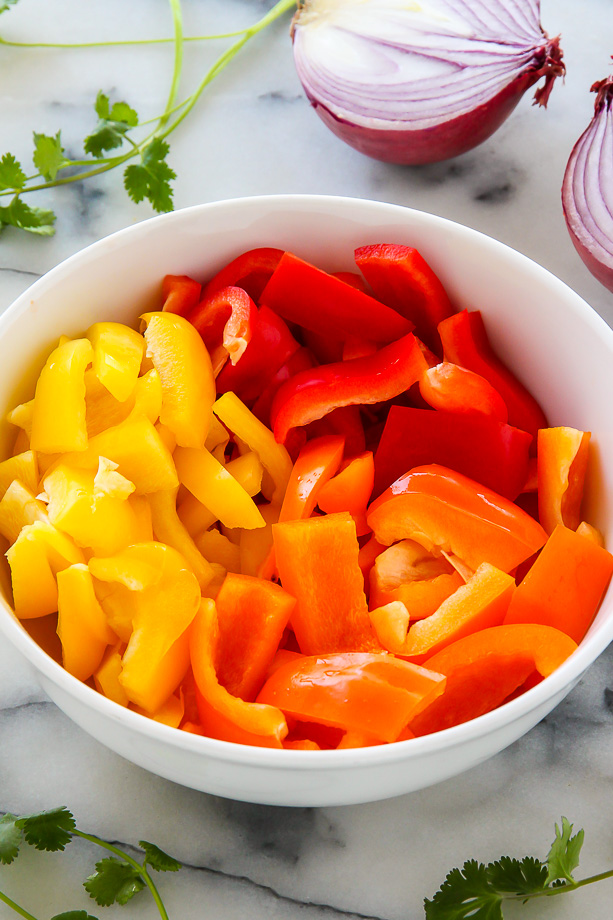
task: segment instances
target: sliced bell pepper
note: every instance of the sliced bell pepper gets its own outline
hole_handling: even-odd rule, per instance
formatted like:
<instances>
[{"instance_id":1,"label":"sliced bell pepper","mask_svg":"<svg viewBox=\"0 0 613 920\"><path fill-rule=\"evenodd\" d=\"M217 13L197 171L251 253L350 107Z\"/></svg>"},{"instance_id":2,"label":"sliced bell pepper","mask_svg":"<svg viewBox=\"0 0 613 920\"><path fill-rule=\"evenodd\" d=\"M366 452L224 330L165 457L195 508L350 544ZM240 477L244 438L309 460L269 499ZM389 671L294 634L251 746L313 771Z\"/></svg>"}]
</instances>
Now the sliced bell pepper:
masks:
<instances>
[{"instance_id":1,"label":"sliced bell pepper","mask_svg":"<svg viewBox=\"0 0 613 920\"><path fill-rule=\"evenodd\" d=\"M395 601L402 602L410 613L411 621L421 620L434 614L441 604L464 583L463 579L442 556L434 557L419 544L411 540L403 540L378 553L370 570L370 589L369 593L370 607L383 607Z\"/></svg>"},{"instance_id":2,"label":"sliced bell pepper","mask_svg":"<svg viewBox=\"0 0 613 920\"><path fill-rule=\"evenodd\" d=\"M316 360L314 363L326 364L333 363L343 360L344 342L327 334L316 332L307 328L300 328L300 339Z\"/></svg>"},{"instance_id":3,"label":"sliced bell pepper","mask_svg":"<svg viewBox=\"0 0 613 920\"><path fill-rule=\"evenodd\" d=\"M255 303L243 289L235 286L229 286L207 296L188 313L187 318L200 334L210 354L221 344L230 358L231 364L235 365L243 355L251 339L253 327L257 317L257 309Z\"/></svg>"},{"instance_id":4,"label":"sliced bell pepper","mask_svg":"<svg viewBox=\"0 0 613 920\"><path fill-rule=\"evenodd\" d=\"M213 527L197 536L194 542L203 556L208 562L222 565L227 572L241 573L241 559L240 548L232 542L218 530ZM244 531L244 533L254 533L254 531Z\"/></svg>"},{"instance_id":5,"label":"sliced bell pepper","mask_svg":"<svg viewBox=\"0 0 613 920\"><path fill-rule=\"evenodd\" d=\"M356 272L344 271L339 271L335 272L331 272L332 276L348 284L365 293L369 293L368 288L362 276Z\"/></svg>"},{"instance_id":6,"label":"sliced bell pepper","mask_svg":"<svg viewBox=\"0 0 613 920\"><path fill-rule=\"evenodd\" d=\"M284 251L280 249L269 247L261 247L244 252L222 268L204 287L203 296L207 297L230 285L237 285L245 289L253 299L258 300L262 290L281 259Z\"/></svg>"},{"instance_id":7,"label":"sliced bell pepper","mask_svg":"<svg viewBox=\"0 0 613 920\"><path fill-rule=\"evenodd\" d=\"M307 439L329 435L341 435L345 441L345 457L353 457L364 452L366 447L364 427L362 422L360 409L358 405L349 405L336 408L323 417L309 424L306 429ZM293 436L299 436L304 429L295 428L288 433L288 443L290 443Z\"/></svg>"},{"instance_id":8,"label":"sliced bell pepper","mask_svg":"<svg viewBox=\"0 0 613 920\"><path fill-rule=\"evenodd\" d=\"M592 540L578 534L562 525L557 525L535 562L518 587L505 619L506 623L536 623L553 627L566 633L577 643L581 641L590 626L613 573L613 556Z\"/></svg>"},{"instance_id":9,"label":"sliced bell pepper","mask_svg":"<svg viewBox=\"0 0 613 920\"><path fill-rule=\"evenodd\" d=\"M453 308L441 281L416 249L398 244L375 244L361 247L355 250L355 261L378 299L412 321L416 329L416 334L436 351L440 351L440 344L436 330L438 323L452 314Z\"/></svg>"},{"instance_id":10,"label":"sliced bell pepper","mask_svg":"<svg viewBox=\"0 0 613 920\"><path fill-rule=\"evenodd\" d=\"M558 668L576 649L576 643L562 632L547 626L527 625L505 625L488 628L458 640L427 660L425 666L446 676L447 681L444 693L419 715L408 724L416 736L429 734L473 719L501 705L536 669L544 678Z\"/></svg>"},{"instance_id":11,"label":"sliced bell pepper","mask_svg":"<svg viewBox=\"0 0 613 920\"><path fill-rule=\"evenodd\" d=\"M577 534L591 540L599 546L604 548L604 538L601 532L590 524L588 522L582 521L576 529Z\"/></svg>"},{"instance_id":12,"label":"sliced bell pepper","mask_svg":"<svg viewBox=\"0 0 613 920\"><path fill-rule=\"evenodd\" d=\"M373 354L377 351L377 344L371 341L354 337L350 337L345 342L343 346L342 357L343 361L351 360L355 358L366 357Z\"/></svg>"},{"instance_id":13,"label":"sliced bell pepper","mask_svg":"<svg viewBox=\"0 0 613 920\"><path fill-rule=\"evenodd\" d=\"M485 378L468 369L449 362L442 362L426 370L419 382L419 389L422 397L432 408L465 414L481 413L495 418L505 424L508 419L508 410L501 396Z\"/></svg>"},{"instance_id":14,"label":"sliced bell pepper","mask_svg":"<svg viewBox=\"0 0 613 920\"><path fill-rule=\"evenodd\" d=\"M283 587L298 600L292 616L291 624L302 652L307 655L324 654L340 651L369 651L378 647L369 622L362 574L358 564L359 549L354 521L348 513L338 513L321 517L273 525L274 546L277 566Z\"/></svg>"},{"instance_id":15,"label":"sliced bell pepper","mask_svg":"<svg viewBox=\"0 0 613 920\"><path fill-rule=\"evenodd\" d=\"M400 539L413 539L430 549L444 550L457 556L474 571L485 561L507 573L543 546L547 536L540 524L514 504L467 477L439 465L432 464L415 468L395 483L370 505L367 516L368 522L379 542L389 545Z\"/></svg>"},{"instance_id":16,"label":"sliced bell pepper","mask_svg":"<svg viewBox=\"0 0 613 920\"><path fill-rule=\"evenodd\" d=\"M162 295L163 311L184 316L199 302L201 295L201 285L189 276L183 275L169 275L164 276L162 283Z\"/></svg>"},{"instance_id":17,"label":"sliced bell pepper","mask_svg":"<svg viewBox=\"0 0 613 920\"><path fill-rule=\"evenodd\" d=\"M248 445L257 455L273 481L273 492L270 499L278 503L282 502L292 469L292 463L286 449L278 443L271 431L254 416L234 393L225 393L214 403L214 413L233 434Z\"/></svg>"},{"instance_id":18,"label":"sliced bell pepper","mask_svg":"<svg viewBox=\"0 0 613 920\"><path fill-rule=\"evenodd\" d=\"M36 521L50 522L48 516L45 504L36 498L33 492L31 491L18 480L13 480L0 501L0 532L11 544L18 538L21 528Z\"/></svg>"},{"instance_id":19,"label":"sliced bell pepper","mask_svg":"<svg viewBox=\"0 0 613 920\"><path fill-rule=\"evenodd\" d=\"M382 647L391 652L402 651L406 641L410 618L409 613L404 603L400 601L392 601L384 605L369 610L369 615L372 626Z\"/></svg>"},{"instance_id":20,"label":"sliced bell pepper","mask_svg":"<svg viewBox=\"0 0 613 920\"><path fill-rule=\"evenodd\" d=\"M385 654L346 652L321 656L306 656L282 666L269 678L257 697L258 702L275 706L294 718L320 723L350 731L362 732L386 742L395 741L404 726L420 711L444 691L445 679L441 675Z\"/></svg>"},{"instance_id":21,"label":"sliced bell pepper","mask_svg":"<svg viewBox=\"0 0 613 920\"><path fill-rule=\"evenodd\" d=\"M559 523L573 530L577 530L581 520L580 514L584 483L588 460L590 433L566 427L541 429L538 433L537 462L538 466L538 498L539 520L549 535Z\"/></svg>"},{"instance_id":22,"label":"sliced bell pepper","mask_svg":"<svg viewBox=\"0 0 613 920\"><path fill-rule=\"evenodd\" d=\"M84 379L85 371L93 358L93 348L88 339L82 338L59 345L49 356L37 382L34 402L31 437L30 441L32 449L46 453L85 450L88 442L86 424L85 384Z\"/></svg>"},{"instance_id":23,"label":"sliced bell pepper","mask_svg":"<svg viewBox=\"0 0 613 920\"><path fill-rule=\"evenodd\" d=\"M420 378L427 366L415 337L410 333L370 356L323 366L297 374L280 388L275 397L271 412L271 420L276 440L283 443L292 428L304 425L321 418L339 407L355 405L374 404L394 397L405 391Z\"/></svg>"},{"instance_id":24,"label":"sliced bell pepper","mask_svg":"<svg viewBox=\"0 0 613 920\"><path fill-rule=\"evenodd\" d=\"M394 405L390 410L375 455L375 481L373 493L376 497L410 469L424 464L435 463L448 467L477 481L510 500L515 500L523 489L527 475L531 436L525 432L502 423L491 417L475 415L465 416L451 412L426 410Z\"/></svg>"},{"instance_id":25,"label":"sliced bell pepper","mask_svg":"<svg viewBox=\"0 0 613 920\"><path fill-rule=\"evenodd\" d=\"M63 667L74 676L83 681L91 677L98 668L108 645L117 641L117 637L108 625L105 615L95 595L91 574L86 564L75 564L57 573L58 599L58 621L57 630L62 646Z\"/></svg>"},{"instance_id":26,"label":"sliced bell pepper","mask_svg":"<svg viewBox=\"0 0 613 920\"><path fill-rule=\"evenodd\" d=\"M241 530L239 545L240 553L240 570L242 574L260 578L265 577L262 570L264 566L270 574L270 565L269 556L273 546L272 525L278 522L280 510L278 505L271 503L259 505L259 509L266 522L266 526L257 530L249 531Z\"/></svg>"},{"instance_id":27,"label":"sliced bell pepper","mask_svg":"<svg viewBox=\"0 0 613 920\"><path fill-rule=\"evenodd\" d=\"M184 557L197 579L201 589L205 588L213 578L214 572L211 566L198 547L177 515L176 506L177 489L164 490L151 494L148 499L152 514L152 525L155 539L174 548Z\"/></svg>"},{"instance_id":28,"label":"sliced bell pepper","mask_svg":"<svg viewBox=\"0 0 613 920\"><path fill-rule=\"evenodd\" d=\"M298 520L310 517L319 501L323 489L339 469L343 456L344 438L337 436L325 436L308 442L300 452L292 470L279 515L279 522ZM335 508L330 510L350 510L347 508L339 509Z\"/></svg>"},{"instance_id":29,"label":"sliced bell pepper","mask_svg":"<svg viewBox=\"0 0 613 920\"><path fill-rule=\"evenodd\" d=\"M263 527L265 523L255 503L247 492L225 467L221 464L204 448L200 449L180 447L176 449L174 457L179 478L182 484L224 524L229 527L240 527L250 529Z\"/></svg>"},{"instance_id":30,"label":"sliced bell pepper","mask_svg":"<svg viewBox=\"0 0 613 920\"><path fill-rule=\"evenodd\" d=\"M359 290L286 251L261 294L261 301L287 320L298 324L304 328L342 341L349 336L355 336L381 343L389 343L409 333L414 325L392 309Z\"/></svg>"},{"instance_id":31,"label":"sliced bell pepper","mask_svg":"<svg viewBox=\"0 0 613 920\"><path fill-rule=\"evenodd\" d=\"M468 582L462 585L441 604L437 611L430 616L411 625L401 654L421 664L442 649L466 635L491 627L502 624L513 595L515 584L513 577L484 562Z\"/></svg>"},{"instance_id":32,"label":"sliced bell pepper","mask_svg":"<svg viewBox=\"0 0 613 920\"><path fill-rule=\"evenodd\" d=\"M124 402L119 402L100 381L94 372L90 367L85 373L86 427L88 438L92 438L107 428L119 424L128 417L134 405L134 387L132 392Z\"/></svg>"},{"instance_id":33,"label":"sliced bell pepper","mask_svg":"<svg viewBox=\"0 0 613 920\"><path fill-rule=\"evenodd\" d=\"M232 695L252 702L263 685L267 670L275 655L291 613L296 603L295 598L277 584L257 578L228 573L216 598L219 634L215 663L218 680Z\"/></svg>"},{"instance_id":34,"label":"sliced bell pepper","mask_svg":"<svg viewBox=\"0 0 613 920\"><path fill-rule=\"evenodd\" d=\"M39 473L38 458L34 451L28 450L0 462L0 498L4 496L12 482L17 479L29 490L35 494L38 492Z\"/></svg>"},{"instance_id":35,"label":"sliced bell pepper","mask_svg":"<svg viewBox=\"0 0 613 920\"><path fill-rule=\"evenodd\" d=\"M158 312L144 314L141 318L146 325L144 335L147 346L147 355L151 358L160 378L162 389L162 407L159 419L175 434L178 444L183 447L202 448L211 423L212 407L216 393L211 361L204 343L192 325L183 317L170 313Z\"/></svg>"},{"instance_id":36,"label":"sliced bell pepper","mask_svg":"<svg viewBox=\"0 0 613 920\"><path fill-rule=\"evenodd\" d=\"M15 614L20 619L38 618L57 611L57 573L71 565L85 562L84 554L67 535L62 533L50 523L39 521L22 528L21 532L6 554L10 566Z\"/></svg>"},{"instance_id":37,"label":"sliced bell pepper","mask_svg":"<svg viewBox=\"0 0 613 920\"><path fill-rule=\"evenodd\" d=\"M118 645L108 647L98 668L93 676L97 691L119 705L127 707L129 703L127 695L119 681L122 667L122 652Z\"/></svg>"},{"instance_id":38,"label":"sliced bell pepper","mask_svg":"<svg viewBox=\"0 0 613 920\"><path fill-rule=\"evenodd\" d=\"M257 317L253 320L251 339L237 365L226 364L216 379L217 393L234 392L250 405L258 398L274 375L300 347L284 320L264 305L258 310Z\"/></svg>"},{"instance_id":39,"label":"sliced bell pepper","mask_svg":"<svg viewBox=\"0 0 613 920\"><path fill-rule=\"evenodd\" d=\"M365 452L344 463L340 472L323 485L317 499L317 503L323 512L330 513L345 511L349 512L355 520L358 537L367 534L369 530L366 520L366 510L372 491L374 480L374 462L372 452Z\"/></svg>"},{"instance_id":40,"label":"sliced bell pepper","mask_svg":"<svg viewBox=\"0 0 613 920\"><path fill-rule=\"evenodd\" d=\"M372 535L360 548L358 556L358 563L366 581L367 586L370 571L378 555L386 549L384 545L379 543Z\"/></svg>"},{"instance_id":41,"label":"sliced bell pepper","mask_svg":"<svg viewBox=\"0 0 613 920\"><path fill-rule=\"evenodd\" d=\"M198 692L198 705L203 732L213 738L247 744L280 748L288 730L284 715L278 708L255 702L247 702L231 694L218 680L215 664L220 638L215 602L204 597L191 629L190 646L192 668Z\"/></svg>"},{"instance_id":42,"label":"sliced bell pepper","mask_svg":"<svg viewBox=\"0 0 613 920\"><path fill-rule=\"evenodd\" d=\"M237 457L225 464L225 470L229 473L251 498L257 495L261 489L263 468L256 454L252 451ZM182 500L178 508L178 514L180 519L194 539L200 534L208 529L219 520L216 514L195 497L189 490Z\"/></svg>"},{"instance_id":43,"label":"sliced bell pepper","mask_svg":"<svg viewBox=\"0 0 613 920\"><path fill-rule=\"evenodd\" d=\"M539 404L508 368L498 359L490 345L481 313L477 311L470 312L465 310L442 321L438 327L443 347L445 360L462 366L487 379L498 392L507 406L509 424L528 432L536 439L538 429L547 428L547 420Z\"/></svg>"},{"instance_id":44,"label":"sliced bell pepper","mask_svg":"<svg viewBox=\"0 0 613 920\"><path fill-rule=\"evenodd\" d=\"M313 368L315 363L310 351L306 348L300 346L276 372L266 385L254 403L252 409L254 415L266 425L270 425L270 413L274 397L281 385L299 372Z\"/></svg>"},{"instance_id":45,"label":"sliced bell pepper","mask_svg":"<svg viewBox=\"0 0 613 920\"><path fill-rule=\"evenodd\" d=\"M86 333L93 347L93 359L92 368L95 375L108 391L120 402L124 402L131 394L138 378L145 349L145 343L142 335L124 324L112 322L99 322L91 326Z\"/></svg>"}]
</instances>

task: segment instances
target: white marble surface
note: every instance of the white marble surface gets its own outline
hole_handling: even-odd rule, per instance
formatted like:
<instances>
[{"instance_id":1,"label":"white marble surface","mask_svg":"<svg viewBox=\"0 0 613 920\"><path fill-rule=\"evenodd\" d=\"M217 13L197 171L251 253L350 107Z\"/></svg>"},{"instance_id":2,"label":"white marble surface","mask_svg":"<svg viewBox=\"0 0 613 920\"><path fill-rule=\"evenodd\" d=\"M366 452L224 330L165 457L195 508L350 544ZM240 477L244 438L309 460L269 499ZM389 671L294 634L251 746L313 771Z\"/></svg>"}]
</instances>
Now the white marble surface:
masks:
<instances>
[{"instance_id":1,"label":"white marble surface","mask_svg":"<svg viewBox=\"0 0 613 920\"><path fill-rule=\"evenodd\" d=\"M356 807L290 810L235 803L187 790L143 772L99 746L47 701L26 666L8 649L0 648L0 812L22 813L65 803L75 811L81 828L128 843L151 838L190 866L180 875L161 879L172 920L263 918L369 917L419 920L423 897L433 894L448 868L472 856L486 861L503 853L544 855L561 813L587 829L582 871L594 872L613 866L613 706L613 652L605 653L561 706L522 740L489 762L448 783L387 802ZM556 273L613 323L613 297L590 276L569 243L561 212L560 187L567 154L592 115L590 84L607 74L613 39L610 0L542 0L542 22L551 35L561 33L568 73L565 83L555 86L547 112L531 106L528 95L497 135L480 148L445 164L411 169L385 165L363 157L334 138L310 110L294 73L286 20L258 38L217 81L172 141L176 206L257 193L312 192L374 198L416 207L465 223L510 244ZM92 103L98 88L130 101L143 117L155 114L165 96L170 73L170 46L80 51L0 49L0 153L8 149L27 160L32 129L52 133L61 127L66 145L73 150L92 123ZM87 184L47 194L36 203L54 206L59 216L56 237L45 241L6 231L0 238L0 310L41 274L89 242L150 215L148 208L130 203L116 174L108 174ZM165 0L24 0L0 20L0 35L22 40L71 41L170 35L170 17ZM69 907L87 907L104 916L154 917L144 896L127 909L97 909L79 889L77 873L87 874L93 861L90 847L76 843L67 856L30 854L0 871L0 887L43 919ZM185 0L186 32L192 34L239 27L259 17L271 5L269 0ZM511 917L611 920L611 881L580 893L510 912ZM210 59L212 48L187 47L184 88L192 87ZM16 915L0 904L1 920Z\"/></svg>"}]
</instances>

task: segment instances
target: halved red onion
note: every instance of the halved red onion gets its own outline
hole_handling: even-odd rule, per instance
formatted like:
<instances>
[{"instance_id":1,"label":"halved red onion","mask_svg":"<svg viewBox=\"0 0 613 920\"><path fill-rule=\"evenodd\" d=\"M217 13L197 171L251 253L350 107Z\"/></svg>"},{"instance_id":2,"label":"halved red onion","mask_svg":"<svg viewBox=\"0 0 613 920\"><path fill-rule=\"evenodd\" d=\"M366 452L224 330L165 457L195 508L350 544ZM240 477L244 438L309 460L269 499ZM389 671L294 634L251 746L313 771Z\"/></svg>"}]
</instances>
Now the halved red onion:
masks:
<instances>
[{"instance_id":1,"label":"halved red onion","mask_svg":"<svg viewBox=\"0 0 613 920\"><path fill-rule=\"evenodd\" d=\"M506 119L526 90L544 76L546 82L536 91L535 102L545 106L555 78L565 72L559 38L549 39L540 26L540 0L301 0L292 29L295 62L298 76L313 107L332 131L355 148L372 157L399 164L416 164L440 161L464 152L486 140Z\"/></svg>"},{"instance_id":2,"label":"halved red onion","mask_svg":"<svg viewBox=\"0 0 613 920\"><path fill-rule=\"evenodd\" d=\"M569 233L577 251L588 268L601 283L613 292L613 75L592 85L591 90L596 93L595 112L590 124L574 146L566 168L562 189L562 204Z\"/></svg>"}]
</instances>

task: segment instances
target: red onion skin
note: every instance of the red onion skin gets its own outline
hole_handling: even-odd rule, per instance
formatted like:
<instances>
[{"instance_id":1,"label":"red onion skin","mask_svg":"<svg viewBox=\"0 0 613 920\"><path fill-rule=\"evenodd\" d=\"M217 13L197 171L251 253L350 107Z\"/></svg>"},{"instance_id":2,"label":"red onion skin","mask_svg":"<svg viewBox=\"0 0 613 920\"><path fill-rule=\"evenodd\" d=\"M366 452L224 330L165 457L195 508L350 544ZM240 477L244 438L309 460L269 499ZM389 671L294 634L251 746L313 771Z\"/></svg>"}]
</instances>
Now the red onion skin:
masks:
<instances>
[{"instance_id":1,"label":"red onion skin","mask_svg":"<svg viewBox=\"0 0 613 920\"><path fill-rule=\"evenodd\" d=\"M442 161L460 155L477 146L489 138L509 116L525 92L543 76L546 83L535 92L534 103L546 107L556 77L564 75L565 69L558 37L551 39L543 32L543 45L534 52L534 61L494 97L470 111L432 127L417 130L369 128L338 117L310 93L307 87L303 87L309 101L321 119L335 135L360 152L375 159L399 165L420 165ZM299 18L298 13L294 25Z\"/></svg>"},{"instance_id":2,"label":"red onion skin","mask_svg":"<svg viewBox=\"0 0 613 920\"><path fill-rule=\"evenodd\" d=\"M575 219L580 219L576 213L572 187L576 155L581 145L581 141L590 130L601 110L607 104L607 96L610 95L613 101L613 77L597 82L590 89L598 94L595 104L595 114L588 127L575 144L566 168L562 188L562 206L570 238L577 252L592 275L610 291L613 292L613 256L610 260L610 264L604 264L580 238L575 231L573 224Z\"/></svg>"}]
</instances>

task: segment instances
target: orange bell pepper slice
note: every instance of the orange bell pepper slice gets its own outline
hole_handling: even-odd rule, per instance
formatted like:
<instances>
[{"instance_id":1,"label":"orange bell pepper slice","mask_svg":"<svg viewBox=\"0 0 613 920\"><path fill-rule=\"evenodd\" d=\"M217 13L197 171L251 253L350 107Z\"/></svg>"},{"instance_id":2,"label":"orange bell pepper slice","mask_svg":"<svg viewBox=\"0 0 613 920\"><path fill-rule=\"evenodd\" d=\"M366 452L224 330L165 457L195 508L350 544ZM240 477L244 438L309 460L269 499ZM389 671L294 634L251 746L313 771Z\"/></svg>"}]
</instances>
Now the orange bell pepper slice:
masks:
<instances>
[{"instance_id":1,"label":"orange bell pepper slice","mask_svg":"<svg viewBox=\"0 0 613 920\"><path fill-rule=\"evenodd\" d=\"M419 736L442 730L480 716L502 704L535 670L545 678L562 664L577 647L575 642L563 633L549 626L527 625L502 625L483 630L458 640L427 660L425 666L446 676L447 682L444 693L419 715L409 723L409 729Z\"/></svg>"},{"instance_id":2,"label":"orange bell pepper slice","mask_svg":"<svg viewBox=\"0 0 613 920\"><path fill-rule=\"evenodd\" d=\"M344 511L351 513L355 520L358 537L368 533L370 529L366 521L366 509L371 496L374 484L374 459L372 451L365 451L343 465L340 472L324 485L318 499L318 504L322 511L329 513Z\"/></svg>"},{"instance_id":3,"label":"orange bell pepper slice","mask_svg":"<svg viewBox=\"0 0 613 920\"><path fill-rule=\"evenodd\" d=\"M561 524L573 530L577 529L581 520L580 513L584 482L588 460L590 433L567 427L559 427L539 430L537 443L538 497L539 519L547 533L551 534L557 525Z\"/></svg>"},{"instance_id":4,"label":"orange bell pepper slice","mask_svg":"<svg viewBox=\"0 0 613 920\"><path fill-rule=\"evenodd\" d=\"M191 629L190 646L192 669L198 692L198 705L202 727L206 735L223 740L260 746L281 748L288 729L284 715L278 708L257 702L247 702L231 694L218 680L215 665L220 635L215 602L204 597Z\"/></svg>"},{"instance_id":5,"label":"orange bell pepper slice","mask_svg":"<svg viewBox=\"0 0 613 920\"><path fill-rule=\"evenodd\" d=\"M465 414L479 413L491 416L505 424L508 418L508 410L502 397L489 381L473 371L450 362L443 362L425 370L419 382L419 389L422 397L432 408Z\"/></svg>"},{"instance_id":6,"label":"orange bell pepper slice","mask_svg":"<svg viewBox=\"0 0 613 920\"><path fill-rule=\"evenodd\" d=\"M562 525L558 525L533 565L517 588L505 619L506 623L533 623L551 626L567 634L576 642L580 642L590 626L613 572L613 556L594 541L578 534Z\"/></svg>"},{"instance_id":7,"label":"orange bell pepper slice","mask_svg":"<svg viewBox=\"0 0 613 920\"><path fill-rule=\"evenodd\" d=\"M269 678L257 697L258 702L275 706L294 718L323 724L361 733L386 742L393 742L407 723L444 690L445 680L441 675L385 654L373 653L348 652L321 656L307 656L283 665Z\"/></svg>"},{"instance_id":8,"label":"orange bell pepper slice","mask_svg":"<svg viewBox=\"0 0 613 920\"><path fill-rule=\"evenodd\" d=\"M215 663L218 680L232 695L250 701L254 700L263 683L268 668L275 655L291 613L296 603L295 598L278 585L252 577L228 573L216 598L219 634Z\"/></svg>"},{"instance_id":9,"label":"orange bell pepper slice","mask_svg":"<svg viewBox=\"0 0 613 920\"><path fill-rule=\"evenodd\" d=\"M464 584L464 580L452 567L444 557L434 557L419 544L411 540L404 540L381 551L375 559L369 575L370 587L369 595L370 607L381 607L396 601L403 603L409 611L412 622L429 616L435 612L447 597Z\"/></svg>"},{"instance_id":10,"label":"orange bell pepper slice","mask_svg":"<svg viewBox=\"0 0 613 920\"><path fill-rule=\"evenodd\" d=\"M354 521L348 513L338 513L305 520L273 524L273 537L277 565L283 587L298 600L291 618L291 624L302 652L307 655L324 654L341 651L369 651L379 647L369 621L362 574L358 562L359 549Z\"/></svg>"},{"instance_id":11,"label":"orange bell pepper slice","mask_svg":"<svg viewBox=\"0 0 613 920\"><path fill-rule=\"evenodd\" d=\"M442 466L432 464L415 468L392 484L369 508L367 519L378 541L387 545L404 538L414 539L430 549L436 548L457 556L475 571L484 561L508 573L544 545L547 535L539 523L513 503L469 478Z\"/></svg>"},{"instance_id":12,"label":"orange bell pepper slice","mask_svg":"<svg viewBox=\"0 0 613 920\"><path fill-rule=\"evenodd\" d=\"M159 420L175 434L178 444L183 447L202 448L211 423L212 409L216 394L214 377L210 356L200 336L191 324L183 317L170 312L145 313L141 318L146 325L144 335L147 346L147 353L159 375L162 387L162 407Z\"/></svg>"},{"instance_id":13,"label":"orange bell pepper slice","mask_svg":"<svg viewBox=\"0 0 613 920\"><path fill-rule=\"evenodd\" d=\"M323 489L339 468L342 460L345 440L342 436L331 435L319 437L307 442L301 450L293 467L279 515L279 522L298 520L310 517L319 501Z\"/></svg>"},{"instance_id":14,"label":"orange bell pepper slice","mask_svg":"<svg viewBox=\"0 0 613 920\"><path fill-rule=\"evenodd\" d=\"M515 588L513 577L484 562L468 582L460 587L442 603L436 612L411 626L401 654L421 663L446 646L471 633L502 624Z\"/></svg>"}]
</instances>

